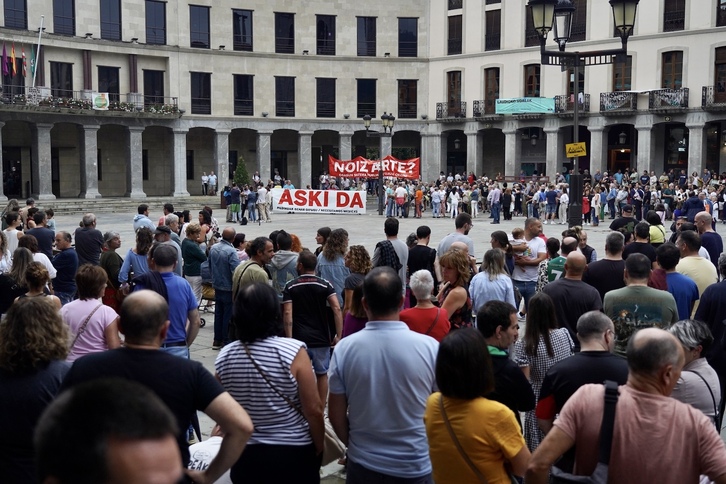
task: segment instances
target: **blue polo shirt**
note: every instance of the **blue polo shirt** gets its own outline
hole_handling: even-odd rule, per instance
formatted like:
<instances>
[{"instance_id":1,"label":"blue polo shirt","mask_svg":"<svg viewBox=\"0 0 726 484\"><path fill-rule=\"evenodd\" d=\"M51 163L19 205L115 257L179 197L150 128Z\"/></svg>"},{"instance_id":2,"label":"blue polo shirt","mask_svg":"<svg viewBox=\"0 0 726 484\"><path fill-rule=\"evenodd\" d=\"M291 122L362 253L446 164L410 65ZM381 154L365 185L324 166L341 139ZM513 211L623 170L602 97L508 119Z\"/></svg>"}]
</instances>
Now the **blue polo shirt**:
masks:
<instances>
[{"instance_id":1,"label":"blue polo shirt","mask_svg":"<svg viewBox=\"0 0 726 484\"><path fill-rule=\"evenodd\" d=\"M180 342L186 340L186 324L188 312L198 308L197 301L189 283L183 278L172 272L160 273L167 288L170 326L164 344ZM141 284L136 284L134 291L149 289Z\"/></svg>"},{"instance_id":2,"label":"blue polo shirt","mask_svg":"<svg viewBox=\"0 0 726 484\"><path fill-rule=\"evenodd\" d=\"M335 347L329 370L329 387L331 393L346 396L349 407L349 436L348 457L354 462L370 470L401 478L418 478L432 473L428 445L423 419L427 398L436 390L435 377L435 362L438 350L438 342L432 338L409 330L405 323L398 321L369 321L363 330L341 340Z\"/></svg>"}]
</instances>

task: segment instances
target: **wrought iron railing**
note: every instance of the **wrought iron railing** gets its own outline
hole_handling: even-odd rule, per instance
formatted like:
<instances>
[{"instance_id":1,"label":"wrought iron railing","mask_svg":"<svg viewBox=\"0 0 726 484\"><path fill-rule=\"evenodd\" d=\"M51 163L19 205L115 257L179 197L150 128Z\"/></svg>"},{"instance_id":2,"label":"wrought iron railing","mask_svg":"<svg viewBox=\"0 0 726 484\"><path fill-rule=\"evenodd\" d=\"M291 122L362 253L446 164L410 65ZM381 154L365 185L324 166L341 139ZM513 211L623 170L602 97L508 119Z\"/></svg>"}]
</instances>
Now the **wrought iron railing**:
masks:
<instances>
[{"instance_id":1,"label":"wrought iron railing","mask_svg":"<svg viewBox=\"0 0 726 484\"><path fill-rule=\"evenodd\" d=\"M461 9L463 4L463 0L448 0L448 10L450 10Z\"/></svg>"},{"instance_id":2,"label":"wrought iron railing","mask_svg":"<svg viewBox=\"0 0 726 484\"><path fill-rule=\"evenodd\" d=\"M684 30L685 24L685 10L677 10L675 11L665 12L663 19L663 28L664 32L675 31L679 31Z\"/></svg>"},{"instance_id":3,"label":"wrought iron railing","mask_svg":"<svg viewBox=\"0 0 726 484\"><path fill-rule=\"evenodd\" d=\"M234 99L234 115L241 115L252 116L254 113L254 107L252 99Z\"/></svg>"},{"instance_id":4,"label":"wrought iron railing","mask_svg":"<svg viewBox=\"0 0 726 484\"><path fill-rule=\"evenodd\" d=\"M275 52L278 53L290 53L288 54L294 53L294 37L276 37L275 42Z\"/></svg>"},{"instance_id":5,"label":"wrought iron railing","mask_svg":"<svg viewBox=\"0 0 726 484\"><path fill-rule=\"evenodd\" d=\"M573 95L558 95L554 97L555 103L555 113L569 113L574 112L575 101L577 102L579 107L580 112L590 112L590 94L585 94L581 93L577 96Z\"/></svg>"},{"instance_id":6,"label":"wrought iron railing","mask_svg":"<svg viewBox=\"0 0 726 484\"><path fill-rule=\"evenodd\" d=\"M447 103L445 102L436 104L436 119L459 118L466 118L466 102L462 101L462 102Z\"/></svg>"},{"instance_id":7,"label":"wrought iron railing","mask_svg":"<svg viewBox=\"0 0 726 484\"><path fill-rule=\"evenodd\" d=\"M726 84L720 84L715 86L704 86L702 89L702 108L704 109L715 108L726 109Z\"/></svg>"},{"instance_id":8,"label":"wrought iron railing","mask_svg":"<svg viewBox=\"0 0 726 484\"><path fill-rule=\"evenodd\" d=\"M417 116L417 103L398 103L398 117L401 119L415 119Z\"/></svg>"},{"instance_id":9,"label":"wrought iron railing","mask_svg":"<svg viewBox=\"0 0 726 484\"><path fill-rule=\"evenodd\" d=\"M633 111L637 110L637 93L631 92L621 92L608 92L600 94L600 112Z\"/></svg>"},{"instance_id":10,"label":"wrought iron railing","mask_svg":"<svg viewBox=\"0 0 726 484\"><path fill-rule=\"evenodd\" d=\"M317 101L316 112L317 117L322 118L334 118L336 110L336 103L327 101Z\"/></svg>"},{"instance_id":11,"label":"wrought iron railing","mask_svg":"<svg viewBox=\"0 0 726 484\"><path fill-rule=\"evenodd\" d=\"M335 55L336 51L335 40L317 40L317 47L316 51L317 55Z\"/></svg>"},{"instance_id":12,"label":"wrought iron railing","mask_svg":"<svg viewBox=\"0 0 726 484\"><path fill-rule=\"evenodd\" d=\"M473 103L473 117L478 118L490 115L496 115L496 99L486 99L484 100L475 100Z\"/></svg>"},{"instance_id":13,"label":"wrought iron railing","mask_svg":"<svg viewBox=\"0 0 726 484\"><path fill-rule=\"evenodd\" d=\"M276 116L281 117L295 117L295 105L294 101L276 101Z\"/></svg>"},{"instance_id":14,"label":"wrought iron railing","mask_svg":"<svg viewBox=\"0 0 726 484\"><path fill-rule=\"evenodd\" d=\"M197 98L191 97L191 114L200 114L207 115L211 114L211 98Z\"/></svg>"},{"instance_id":15,"label":"wrought iron railing","mask_svg":"<svg viewBox=\"0 0 726 484\"><path fill-rule=\"evenodd\" d=\"M649 96L649 109L659 110L657 109L688 108L689 88L682 88L680 89L663 89L650 91Z\"/></svg>"}]
</instances>

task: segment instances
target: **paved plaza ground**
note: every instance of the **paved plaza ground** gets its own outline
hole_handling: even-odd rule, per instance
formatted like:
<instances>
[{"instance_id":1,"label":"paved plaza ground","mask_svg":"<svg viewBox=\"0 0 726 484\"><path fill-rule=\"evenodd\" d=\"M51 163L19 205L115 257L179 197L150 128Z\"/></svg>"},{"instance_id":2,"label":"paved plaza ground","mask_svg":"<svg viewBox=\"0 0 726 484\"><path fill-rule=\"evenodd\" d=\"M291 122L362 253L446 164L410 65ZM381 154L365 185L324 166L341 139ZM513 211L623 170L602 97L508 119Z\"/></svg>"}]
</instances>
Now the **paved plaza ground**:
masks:
<instances>
[{"instance_id":1,"label":"paved plaza ground","mask_svg":"<svg viewBox=\"0 0 726 484\"><path fill-rule=\"evenodd\" d=\"M369 211L363 215L285 214L272 214L272 223L234 225L237 232L245 234L247 239L268 235L274 230L283 229L297 235L305 247L315 250L315 235L318 227L344 228L349 232L349 245L364 245L372 255L376 243L384 238L383 227L384 217L377 214L374 200L369 198L368 203ZM503 230L510 234L514 227L523 227L525 217L516 217L511 221L503 221L498 225L490 224L489 214L485 213L474 220L474 226L469 234L474 241L476 258L480 260L485 251L490 248L490 234L496 230ZM132 223L135 212L120 213L102 213L97 216L97 227L100 231L115 230L122 236L122 246L119 252L123 258L134 243L134 234ZM422 219L410 218L400 219L399 237L403 239L421 225L427 225L432 229L431 246L435 248L443 237L454 230L454 221L450 218L432 218L431 212L424 212ZM191 349L192 358L203 363L210 371L214 371L214 362L218 352L211 349L213 332L213 312L202 312L201 317L206 321ZM604 245L610 221L608 219L597 227L585 227L589 244L596 249L599 258L604 257ZM75 230L81 218L80 214L68 215L59 214L56 218L57 230ZM323 469L324 483L339 483L344 475L342 467L334 463ZM544 235L559 237L567 225L543 225ZM206 439L213 424L206 416L200 414L203 433ZM150 218L155 221L162 215L161 206L150 206ZM220 209L213 214L219 221L221 228L233 225L223 223L225 211ZM188 209L195 215L202 207L201 201L199 206L175 206L176 210ZM726 225L718 224L717 229L723 235L726 231ZM52 206L52 203L45 203L44 206Z\"/></svg>"}]
</instances>

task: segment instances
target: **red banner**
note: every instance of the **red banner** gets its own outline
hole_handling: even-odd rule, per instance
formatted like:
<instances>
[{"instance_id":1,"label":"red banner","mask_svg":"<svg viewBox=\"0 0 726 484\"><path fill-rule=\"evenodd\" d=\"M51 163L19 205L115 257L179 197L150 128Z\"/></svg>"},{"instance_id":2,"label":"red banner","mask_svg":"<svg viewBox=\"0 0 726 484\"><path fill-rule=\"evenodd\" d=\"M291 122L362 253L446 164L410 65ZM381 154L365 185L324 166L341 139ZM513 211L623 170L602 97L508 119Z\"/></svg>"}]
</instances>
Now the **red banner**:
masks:
<instances>
[{"instance_id":1,"label":"red banner","mask_svg":"<svg viewBox=\"0 0 726 484\"><path fill-rule=\"evenodd\" d=\"M390 177L412 179L418 179L420 172L420 158L414 158L407 160L399 160L389 155L382 160L369 160L360 156L348 161L339 160L329 155L329 175L336 177L361 178L373 178L378 177L379 167L383 170L383 177Z\"/></svg>"}]
</instances>

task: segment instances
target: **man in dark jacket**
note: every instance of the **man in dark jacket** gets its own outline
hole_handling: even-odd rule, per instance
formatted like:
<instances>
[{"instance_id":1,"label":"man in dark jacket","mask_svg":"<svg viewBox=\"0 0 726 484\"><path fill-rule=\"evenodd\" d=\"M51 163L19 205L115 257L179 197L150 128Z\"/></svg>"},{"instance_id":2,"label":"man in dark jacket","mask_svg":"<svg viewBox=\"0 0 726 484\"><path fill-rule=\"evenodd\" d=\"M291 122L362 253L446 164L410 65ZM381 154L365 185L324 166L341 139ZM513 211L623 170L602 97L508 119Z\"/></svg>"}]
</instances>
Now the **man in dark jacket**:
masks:
<instances>
[{"instance_id":1,"label":"man in dark jacket","mask_svg":"<svg viewBox=\"0 0 726 484\"><path fill-rule=\"evenodd\" d=\"M685 201L682 207L682 213L684 213L688 221L689 222L694 223L696 214L700 212L705 210L703 201L699 199L699 197L695 190L689 193L689 198Z\"/></svg>"},{"instance_id":2,"label":"man in dark jacket","mask_svg":"<svg viewBox=\"0 0 726 484\"><path fill-rule=\"evenodd\" d=\"M486 303L479 311L477 315L477 326L485 338L492 359L495 384L495 391L487 397L505 405L513 411L521 426L519 412L532 410L535 406L535 397L531 385L519 367L509 358L508 349L518 339L518 328L517 309L510 304L502 301L493 300Z\"/></svg>"}]
</instances>

